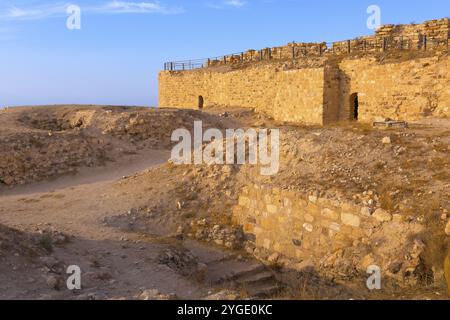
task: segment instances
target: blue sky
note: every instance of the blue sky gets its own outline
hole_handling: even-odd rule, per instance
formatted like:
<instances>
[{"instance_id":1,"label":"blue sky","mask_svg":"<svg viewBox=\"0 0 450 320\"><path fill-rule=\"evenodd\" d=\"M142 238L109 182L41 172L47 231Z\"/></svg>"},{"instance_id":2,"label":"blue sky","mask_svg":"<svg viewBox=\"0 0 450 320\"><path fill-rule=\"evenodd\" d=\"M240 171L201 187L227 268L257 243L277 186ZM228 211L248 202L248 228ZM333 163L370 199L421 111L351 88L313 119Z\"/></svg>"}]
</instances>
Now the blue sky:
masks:
<instances>
[{"instance_id":1,"label":"blue sky","mask_svg":"<svg viewBox=\"0 0 450 320\"><path fill-rule=\"evenodd\" d=\"M0 106L72 103L127 105L157 105L157 74L165 61L201 58L284 44L293 41L328 41L341 40L372 33L367 27L366 22L369 16L366 11L369 5L378 5L381 9L381 23L409 23L450 16L450 0L315 0L199 0L195 1L163 0L158 1L146 0L121 1L99 0L74 0L69 3L64 1L0 0ZM67 15L66 8L70 3L81 7L81 30L69 30L66 26Z\"/></svg>"}]
</instances>

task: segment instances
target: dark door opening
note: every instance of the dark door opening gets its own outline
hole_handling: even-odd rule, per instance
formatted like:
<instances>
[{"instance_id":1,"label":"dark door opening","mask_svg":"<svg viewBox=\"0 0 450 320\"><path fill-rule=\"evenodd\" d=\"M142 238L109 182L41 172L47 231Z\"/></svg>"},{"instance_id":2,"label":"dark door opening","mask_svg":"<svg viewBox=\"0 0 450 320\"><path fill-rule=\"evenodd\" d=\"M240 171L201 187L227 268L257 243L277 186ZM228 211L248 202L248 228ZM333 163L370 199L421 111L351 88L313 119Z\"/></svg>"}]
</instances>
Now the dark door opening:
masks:
<instances>
[{"instance_id":1,"label":"dark door opening","mask_svg":"<svg viewBox=\"0 0 450 320\"><path fill-rule=\"evenodd\" d=\"M351 115L350 115L352 120L356 120L357 121L359 117L359 106L358 93L353 93L350 97L350 111Z\"/></svg>"},{"instance_id":2,"label":"dark door opening","mask_svg":"<svg viewBox=\"0 0 450 320\"><path fill-rule=\"evenodd\" d=\"M204 100L203 96L199 96L198 103L198 107L199 109L203 109L204 105Z\"/></svg>"}]
</instances>

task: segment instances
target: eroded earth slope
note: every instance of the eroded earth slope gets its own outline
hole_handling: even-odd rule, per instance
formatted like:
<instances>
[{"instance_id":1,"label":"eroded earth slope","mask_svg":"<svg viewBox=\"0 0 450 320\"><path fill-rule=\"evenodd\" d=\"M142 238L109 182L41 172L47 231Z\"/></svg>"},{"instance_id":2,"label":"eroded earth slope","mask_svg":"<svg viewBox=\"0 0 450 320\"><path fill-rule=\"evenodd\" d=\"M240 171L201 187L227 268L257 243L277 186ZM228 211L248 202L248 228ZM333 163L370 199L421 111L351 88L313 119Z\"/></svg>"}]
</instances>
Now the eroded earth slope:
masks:
<instances>
[{"instance_id":1,"label":"eroded earth slope","mask_svg":"<svg viewBox=\"0 0 450 320\"><path fill-rule=\"evenodd\" d=\"M86 106L16 107L0 112L0 220L2 284L0 298L150 299L274 297L301 298L425 298L438 299L447 297L441 263L449 249L449 238L445 233L450 207L450 123L448 119L425 119L404 129L376 129L368 125L352 124L320 128L277 123L250 110L211 108L202 113L198 111ZM371 245L350 244L349 249L334 259L328 270L314 270L292 266L288 260L254 248L240 226L233 223L232 213L243 187L258 184L289 190L297 190L315 197L329 198L341 203L350 201L367 209L368 215L381 210L405 222L407 234L399 238L399 230L377 229L381 237L390 243L375 253L386 259L398 254L395 248L406 247L405 259L414 259L417 277L427 278L405 288L394 283L380 292L369 292L365 286L365 276L351 268L370 254ZM191 130L196 119L203 121L204 128L280 128L280 171L272 177L261 176L258 165L175 165L169 161L172 131L179 128ZM71 292L65 286L67 265L79 265L83 271L83 290Z\"/></svg>"}]
</instances>

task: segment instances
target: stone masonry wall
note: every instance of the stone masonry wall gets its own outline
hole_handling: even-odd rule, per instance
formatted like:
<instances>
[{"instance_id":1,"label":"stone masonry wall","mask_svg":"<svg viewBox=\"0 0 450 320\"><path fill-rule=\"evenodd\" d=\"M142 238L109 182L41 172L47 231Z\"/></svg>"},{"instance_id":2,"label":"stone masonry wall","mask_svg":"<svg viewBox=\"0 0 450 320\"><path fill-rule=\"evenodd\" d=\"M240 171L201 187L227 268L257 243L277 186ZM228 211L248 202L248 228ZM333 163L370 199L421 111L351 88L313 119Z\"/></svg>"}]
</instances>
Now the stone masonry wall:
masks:
<instances>
[{"instance_id":1,"label":"stone masonry wall","mask_svg":"<svg viewBox=\"0 0 450 320\"><path fill-rule=\"evenodd\" d=\"M243 226L244 232L254 240L256 246L273 252L277 252L293 259L303 260L321 256L352 245L354 241L370 236L373 228L377 222L366 212L359 207L349 204L342 204L336 201L306 195L300 192L262 186L255 185L244 188L239 199L239 205L234 208L233 216L236 222Z\"/></svg>"},{"instance_id":2,"label":"stone masonry wall","mask_svg":"<svg viewBox=\"0 0 450 320\"><path fill-rule=\"evenodd\" d=\"M355 59L344 59L338 66L340 71L339 90L339 120L349 119L352 112L350 97L352 93L358 93L360 122L368 122L388 118L406 120L414 120L427 115L443 116L450 115L450 60L448 56L435 56L426 58L414 59L401 62L378 63L375 58Z\"/></svg>"},{"instance_id":3,"label":"stone masonry wall","mask_svg":"<svg viewBox=\"0 0 450 320\"><path fill-rule=\"evenodd\" d=\"M404 221L402 216L390 214L382 209L359 206L347 201L321 198L315 195L308 195L298 190L283 190L276 187L256 185L249 185L242 190L238 203L233 210L234 223L241 226L248 240L247 251L264 260L295 268L302 268L309 265L319 269L332 268L336 271L350 274L358 270L364 272L369 265L374 264L382 268L383 273L400 280L420 266L420 255L425 245L418 240L414 240L414 235L423 230L421 225Z\"/></svg>"},{"instance_id":4,"label":"stone masonry wall","mask_svg":"<svg viewBox=\"0 0 450 320\"><path fill-rule=\"evenodd\" d=\"M327 124L343 120L350 120L354 111L349 97L354 93L358 93L359 107L359 121L366 122L388 118L411 121L427 115L442 116L450 116L450 59L448 55L435 55L430 57L411 59L403 61L379 62L375 57L357 58L344 58L338 62L330 60L322 67L284 70L275 64L256 65L248 68L221 72L208 69L180 72L162 71L159 76L159 103L160 107L198 108L199 95L204 98L205 107L214 105L248 107L272 116L275 120L321 124Z\"/></svg>"},{"instance_id":5,"label":"stone masonry wall","mask_svg":"<svg viewBox=\"0 0 450 320\"><path fill-rule=\"evenodd\" d=\"M269 64L225 72L219 72L206 69L181 72L164 71L159 74L159 106L198 109L199 96L203 97L205 107L215 105L234 106L254 108L259 112L263 112L278 120L322 124L323 120L323 101L324 69L320 67L288 70L282 70L276 65Z\"/></svg>"}]
</instances>

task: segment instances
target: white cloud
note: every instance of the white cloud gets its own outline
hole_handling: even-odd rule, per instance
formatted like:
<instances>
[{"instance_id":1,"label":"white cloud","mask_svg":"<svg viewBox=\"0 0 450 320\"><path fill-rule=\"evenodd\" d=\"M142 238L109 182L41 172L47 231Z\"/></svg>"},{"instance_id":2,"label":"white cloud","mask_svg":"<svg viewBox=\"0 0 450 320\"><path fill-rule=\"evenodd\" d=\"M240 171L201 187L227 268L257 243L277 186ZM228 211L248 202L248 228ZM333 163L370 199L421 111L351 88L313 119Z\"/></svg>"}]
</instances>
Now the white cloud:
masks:
<instances>
[{"instance_id":1,"label":"white cloud","mask_svg":"<svg viewBox=\"0 0 450 320\"><path fill-rule=\"evenodd\" d=\"M223 0L221 1L216 1L212 2L210 1L205 3L206 6L213 9L224 9L228 7L240 8L245 6L246 4L247 6L247 1L243 0Z\"/></svg>"},{"instance_id":2,"label":"white cloud","mask_svg":"<svg viewBox=\"0 0 450 320\"><path fill-rule=\"evenodd\" d=\"M115 0L101 6L91 8L92 11L102 13L114 13L118 14L123 13L139 13L143 14L148 13L171 14L178 14L184 12L183 8L179 7L168 7L161 5L159 1L151 2L131 2L117 1Z\"/></svg>"},{"instance_id":3,"label":"white cloud","mask_svg":"<svg viewBox=\"0 0 450 320\"><path fill-rule=\"evenodd\" d=\"M246 5L247 3L246 1L242 0L228 0L224 2L225 4L226 5L236 7L242 7Z\"/></svg>"},{"instance_id":4,"label":"white cloud","mask_svg":"<svg viewBox=\"0 0 450 320\"><path fill-rule=\"evenodd\" d=\"M81 6L82 13L85 14L179 14L184 12L182 7L169 7L162 5L159 1L145 2L130 2L114 0L90 6ZM36 20L63 16L67 15L66 10L70 3L59 3L57 4L49 4L31 7L21 7L21 8L14 6L8 8L2 12L0 10L0 20Z\"/></svg>"},{"instance_id":5,"label":"white cloud","mask_svg":"<svg viewBox=\"0 0 450 320\"><path fill-rule=\"evenodd\" d=\"M10 7L4 12L0 14L0 18L8 20L32 20L41 19L58 16L62 16L65 13L67 5L63 4L55 4L51 5L47 5L32 7L23 8L19 8L14 6Z\"/></svg>"}]
</instances>

